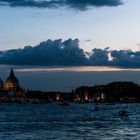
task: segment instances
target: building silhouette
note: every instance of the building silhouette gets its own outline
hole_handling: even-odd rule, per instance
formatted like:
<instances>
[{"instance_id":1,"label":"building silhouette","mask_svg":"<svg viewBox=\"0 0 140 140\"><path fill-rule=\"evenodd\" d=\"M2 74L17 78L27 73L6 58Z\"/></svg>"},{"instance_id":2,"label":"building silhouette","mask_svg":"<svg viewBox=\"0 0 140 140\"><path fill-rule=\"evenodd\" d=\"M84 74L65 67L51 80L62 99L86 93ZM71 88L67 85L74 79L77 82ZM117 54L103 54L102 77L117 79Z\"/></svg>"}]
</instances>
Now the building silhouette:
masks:
<instances>
[{"instance_id":1,"label":"building silhouette","mask_svg":"<svg viewBox=\"0 0 140 140\"><path fill-rule=\"evenodd\" d=\"M18 79L15 75L13 69L12 70L11 68L10 73L5 83L0 79L0 102L20 102L25 100L25 90L22 89L19 83Z\"/></svg>"},{"instance_id":2,"label":"building silhouette","mask_svg":"<svg viewBox=\"0 0 140 140\"><path fill-rule=\"evenodd\" d=\"M11 69L10 74L6 81L4 88L6 90L10 91L14 91L20 89L20 87L19 82L14 73L13 69Z\"/></svg>"}]
</instances>

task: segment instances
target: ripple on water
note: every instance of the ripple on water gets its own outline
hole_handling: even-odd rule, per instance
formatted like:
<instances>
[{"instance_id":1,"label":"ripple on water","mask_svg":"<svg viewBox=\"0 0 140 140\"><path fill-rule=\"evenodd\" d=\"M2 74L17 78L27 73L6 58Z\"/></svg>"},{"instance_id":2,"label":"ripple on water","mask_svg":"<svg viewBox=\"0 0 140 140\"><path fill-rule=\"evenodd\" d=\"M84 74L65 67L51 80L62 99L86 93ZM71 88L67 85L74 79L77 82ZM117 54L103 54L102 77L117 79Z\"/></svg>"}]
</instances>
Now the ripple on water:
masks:
<instances>
[{"instance_id":1,"label":"ripple on water","mask_svg":"<svg viewBox=\"0 0 140 140\"><path fill-rule=\"evenodd\" d=\"M58 140L110 140L119 139L117 140L124 139L139 139L140 135L140 108L139 104L116 104L115 106L99 105L101 111L95 112L93 104L86 104L82 105L78 104L72 104L66 107L59 106L56 102L51 104L40 104L36 105L28 104L21 105L11 104L13 105L5 104L1 104L0 109L0 139L5 140L40 140L38 139L45 140L53 140L51 139ZM124 117L119 117L118 111L122 109L128 109L128 115Z\"/></svg>"}]
</instances>

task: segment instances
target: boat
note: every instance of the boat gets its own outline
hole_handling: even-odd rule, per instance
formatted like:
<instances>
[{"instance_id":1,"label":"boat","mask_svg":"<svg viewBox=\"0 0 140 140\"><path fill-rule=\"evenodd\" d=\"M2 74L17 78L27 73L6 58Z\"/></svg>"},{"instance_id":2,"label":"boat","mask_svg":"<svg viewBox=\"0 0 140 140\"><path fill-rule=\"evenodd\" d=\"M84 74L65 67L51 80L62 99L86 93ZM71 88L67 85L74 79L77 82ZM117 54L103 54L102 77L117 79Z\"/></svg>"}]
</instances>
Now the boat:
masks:
<instances>
[{"instance_id":1,"label":"boat","mask_svg":"<svg viewBox=\"0 0 140 140\"><path fill-rule=\"evenodd\" d=\"M119 112L119 116L123 116L127 115L128 112L126 110L122 110L120 111Z\"/></svg>"},{"instance_id":2,"label":"boat","mask_svg":"<svg viewBox=\"0 0 140 140\"><path fill-rule=\"evenodd\" d=\"M67 101L62 101L64 102L60 103L60 106L68 106L69 104L69 102Z\"/></svg>"},{"instance_id":3,"label":"boat","mask_svg":"<svg viewBox=\"0 0 140 140\"><path fill-rule=\"evenodd\" d=\"M95 109L95 111L99 111L99 107L97 106L93 109Z\"/></svg>"}]
</instances>

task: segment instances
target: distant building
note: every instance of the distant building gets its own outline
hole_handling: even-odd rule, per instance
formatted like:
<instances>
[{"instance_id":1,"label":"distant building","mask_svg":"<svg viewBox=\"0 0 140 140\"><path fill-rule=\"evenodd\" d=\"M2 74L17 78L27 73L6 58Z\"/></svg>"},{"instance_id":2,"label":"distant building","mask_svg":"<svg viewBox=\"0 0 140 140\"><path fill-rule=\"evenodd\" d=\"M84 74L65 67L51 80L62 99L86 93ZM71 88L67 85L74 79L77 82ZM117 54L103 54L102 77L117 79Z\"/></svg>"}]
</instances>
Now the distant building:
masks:
<instances>
[{"instance_id":1,"label":"distant building","mask_svg":"<svg viewBox=\"0 0 140 140\"><path fill-rule=\"evenodd\" d=\"M0 79L0 102L10 102L8 101L14 102L18 101L18 102L26 100L25 99L25 90L22 89L17 78L14 73L13 69L11 69L10 73L5 83Z\"/></svg>"},{"instance_id":2,"label":"distant building","mask_svg":"<svg viewBox=\"0 0 140 140\"><path fill-rule=\"evenodd\" d=\"M20 87L19 82L14 73L13 69L11 69L9 77L8 77L6 82L5 85L4 89L10 91L14 91L20 89Z\"/></svg>"}]
</instances>

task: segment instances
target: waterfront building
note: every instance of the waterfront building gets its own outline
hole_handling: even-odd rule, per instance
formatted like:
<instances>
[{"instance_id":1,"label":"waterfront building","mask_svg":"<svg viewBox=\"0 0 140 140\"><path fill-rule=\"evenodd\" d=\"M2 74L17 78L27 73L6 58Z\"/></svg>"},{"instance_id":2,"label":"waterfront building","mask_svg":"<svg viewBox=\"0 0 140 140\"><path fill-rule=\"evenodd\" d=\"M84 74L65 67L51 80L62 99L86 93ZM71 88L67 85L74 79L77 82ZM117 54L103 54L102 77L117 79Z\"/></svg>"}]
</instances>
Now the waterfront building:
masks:
<instances>
[{"instance_id":1,"label":"waterfront building","mask_svg":"<svg viewBox=\"0 0 140 140\"><path fill-rule=\"evenodd\" d=\"M58 94L56 94L56 99L54 100L59 101L61 100L61 96L58 92Z\"/></svg>"},{"instance_id":2,"label":"waterfront building","mask_svg":"<svg viewBox=\"0 0 140 140\"><path fill-rule=\"evenodd\" d=\"M82 86L78 88L75 90L75 95L74 100L77 102L87 102L92 99L91 98L91 97L88 90L89 88L85 86Z\"/></svg>"},{"instance_id":3,"label":"waterfront building","mask_svg":"<svg viewBox=\"0 0 140 140\"><path fill-rule=\"evenodd\" d=\"M14 91L20 89L20 87L19 82L14 73L13 69L11 69L10 74L6 81L5 86L5 90L12 91Z\"/></svg>"},{"instance_id":4,"label":"waterfront building","mask_svg":"<svg viewBox=\"0 0 140 140\"><path fill-rule=\"evenodd\" d=\"M0 79L0 102L19 102L25 100L25 90L22 89L17 78L14 73L13 68L12 70L11 68L10 73L5 83Z\"/></svg>"}]
</instances>

